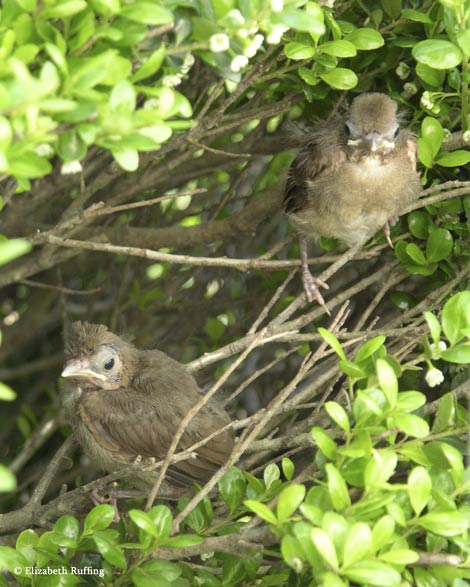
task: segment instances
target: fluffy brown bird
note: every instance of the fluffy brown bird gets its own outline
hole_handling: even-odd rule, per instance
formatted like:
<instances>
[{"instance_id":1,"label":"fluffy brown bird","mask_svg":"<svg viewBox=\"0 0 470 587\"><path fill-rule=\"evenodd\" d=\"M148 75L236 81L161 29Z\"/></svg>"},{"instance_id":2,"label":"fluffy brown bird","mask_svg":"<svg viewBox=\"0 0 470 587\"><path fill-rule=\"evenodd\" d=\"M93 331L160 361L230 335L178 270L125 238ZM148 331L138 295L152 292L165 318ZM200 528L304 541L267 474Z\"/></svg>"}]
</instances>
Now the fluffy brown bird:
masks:
<instances>
[{"instance_id":1,"label":"fluffy brown bird","mask_svg":"<svg viewBox=\"0 0 470 587\"><path fill-rule=\"evenodd\" d=\"M140 350L108 330L104 325L74 322L66 342L65 352L67 360L62 376L75 381L66 394L64 407L77 438L84 451L99 468L109 472L117 470L140 459L163 459L183 417L201 398L201 392L196 382L183 365L158 350ZM191 486L193 481L203 483L225 462L233 447L233 434L231 430L221 433L196 450L196 458L176 463L168 469L167 480L178 486ZM188 448L230 422L228 414L216 403L207 403L191 420L178 445L178 451ZM149 489L156 479L156 472L138 470L134 480L134 486Z\"/></svg>"},{"instance_id":2,"label":"fluffy brown bird","mask_svg":"<svg viewBox=\"0 0 470 587\"><path fill-rule=\"evenodd\" d=\"M387 95L380 93L367 93L357 96L352 103L346 120L333 120L319 124L311 131L290 168L285 189L284 206L290 221L299 234L302 262L302 279L307 299L325 305L318 287L328 287L325 283L311 276L307 262L307 237L316 240L322 236L340 239L350 246L363 242L381 226L391 247L389 224L395 222L403 209L417 198L420 190L420 176L416 169L417 144L413 135L408 129L400 129L396 102Z\"/></svg>"}]
</instances>

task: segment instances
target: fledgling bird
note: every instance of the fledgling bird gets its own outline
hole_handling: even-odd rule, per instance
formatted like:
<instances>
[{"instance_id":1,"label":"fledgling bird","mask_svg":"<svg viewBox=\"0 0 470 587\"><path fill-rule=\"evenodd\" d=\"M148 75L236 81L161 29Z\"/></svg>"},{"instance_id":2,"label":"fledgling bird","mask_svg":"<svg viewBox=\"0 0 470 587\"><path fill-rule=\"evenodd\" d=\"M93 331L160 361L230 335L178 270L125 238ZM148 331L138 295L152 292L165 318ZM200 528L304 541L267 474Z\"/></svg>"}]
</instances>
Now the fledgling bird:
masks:
<instances>
[{"instance_id":1,"label":"fledgling bird","mask_svg":"<svg viewBox=\"0 0 470 587\"><path fill-rule=\"evenodd\" d=\"M67 361L61 376L74 381L64 400L64 409L82 448L96 466L109 473L137 461L164 458L183 417L201 398L201 392L195 380L183 365L159 350L140 350L107 329L104 325L74 321L66 341L65 352ZM171 465L167 473L167 480L174 485L181 487L192 485L193 481L204 483L225 462L233 447L234 439L232 429L221 433L196 450L196 458L178 462ZM226 411L215 402L209 402L191 420L179 442L177 452L188 448L229 423L230 419ZM133 482L136 487L151 489L158 472L137 470Z\"/></svg>"},{"instance_id":2,"label":"fledgling bird","mask_svg":"<svg viewBox=\"0 0 470 587\"><path fill-rule=\"evenodd\" d=\"M326 283L313 277L308 268L307 238L315 240L322 236L340 239L349 246L366 241L381 226L391 247L389 223L394 223L403 209L417 198L420 190L420 176L416 169L417 144L411 130L400 129L396 102L384 93L367 93L358 96L353 100L346 120L333 120L319 124L309 132L305 142L289 169L284 196L284 207L291 223L299 234L302 263L302 279L306 296L309 302L314 300L326 307L318 287L328 288Z\"/></svg>"}]
</instances>

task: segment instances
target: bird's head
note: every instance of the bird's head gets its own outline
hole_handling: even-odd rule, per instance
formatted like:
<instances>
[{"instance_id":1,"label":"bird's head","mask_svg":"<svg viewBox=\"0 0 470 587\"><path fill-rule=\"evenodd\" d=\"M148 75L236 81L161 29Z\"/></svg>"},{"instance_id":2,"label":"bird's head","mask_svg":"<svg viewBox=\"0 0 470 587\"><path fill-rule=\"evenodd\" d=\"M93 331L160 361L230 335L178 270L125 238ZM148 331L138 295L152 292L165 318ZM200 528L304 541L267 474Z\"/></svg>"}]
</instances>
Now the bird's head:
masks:
<instances>
[{"instance_id":1,"label":"bird's head","mask_svg":"<svg viewBox=\"0 0 470 587\"><path fill-rule=\"evenodd\" d=\"M399 123L397 117L397 103L387 95L380 93L366 93L355 98L351 105L348 118L345 124L345 133L348 147L374 155L388 155L395 149L395 143L399 130Z\"/></svg>"},{"instance_id":2,"label":"bird's head","mask_svg":"<svg viewBox=\"0 0 470 587\"><path fill-rule=\"evenodd\" d=\"M66 378L76 379L86 384L107 390L112 390L128 384L132 377L133 366L136 352L134 347L116 335L108 331L107 326L77 321L73 323L67 338L65 347L66 363L61 375Z\"/></svg>"}]
</instances>

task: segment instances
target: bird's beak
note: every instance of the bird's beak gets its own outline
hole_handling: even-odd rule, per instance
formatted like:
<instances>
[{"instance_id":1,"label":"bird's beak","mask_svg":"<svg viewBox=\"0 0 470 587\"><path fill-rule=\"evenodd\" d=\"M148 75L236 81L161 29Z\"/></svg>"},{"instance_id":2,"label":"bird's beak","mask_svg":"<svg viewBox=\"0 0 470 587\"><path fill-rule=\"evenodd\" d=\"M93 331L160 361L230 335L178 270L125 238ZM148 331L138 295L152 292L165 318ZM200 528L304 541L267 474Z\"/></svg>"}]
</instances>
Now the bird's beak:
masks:
<instances>
[{"instance_id":1,"label":"bird's beak","mask_svg":"<svg viewBox=\"0 0 470 587\"><path fill-rule=\"evenodd\" d=\"M369 133L365 137L365 143L372 153L381 152L387 152L395 148L395 144L393 141L389 141L385 139L382 135L374 131Z\"/></svg>"},{"instance_id":2,"label":"bird's beak","mask_svg":"<svg viewBox=\"0 0 470 587\"><path fill-rule=\"evenodd\" d=\"M103 374L95 372L91 367L89 359L75 359L70 361L66 364L64 369L61 374L62 377L67 378L92 379L99 379L105 382L106 378Z\"/></svg>"}]
</instances>

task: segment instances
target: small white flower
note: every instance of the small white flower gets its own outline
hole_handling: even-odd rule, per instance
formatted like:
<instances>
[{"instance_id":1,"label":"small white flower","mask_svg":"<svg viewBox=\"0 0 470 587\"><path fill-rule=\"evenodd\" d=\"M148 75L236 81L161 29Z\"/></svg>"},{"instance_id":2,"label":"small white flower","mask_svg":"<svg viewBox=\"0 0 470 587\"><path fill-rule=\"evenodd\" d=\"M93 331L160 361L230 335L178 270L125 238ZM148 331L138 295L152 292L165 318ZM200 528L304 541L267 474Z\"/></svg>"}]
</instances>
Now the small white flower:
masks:
<instances>
[{"instance_id":1,"label":"small white flower","mask_svg":"<svg viewBox=\"0 0 470 587\"><path fill-rule=\"evenodd\" d=\"M419 91L417 87L414 83L406 82L403 87L406 97L410 97L414 95Z\"/></svg>"},{"instance_id":2,"label":"small white flower","mask_svg":"<svg viewBox=\"0 0 470 587\"><path fill-rule=\"evenodd\" d=\"M445 351L447 348L447 344L443 341L439 341L437 345L435 343L431 343L430 346L431 351L432 355L432 359L436 360L440 358L442 351Z\"/></svg>"},{"instance_id":3,"label":"small white flower","mask_svg":"<svg viewBox=\"0 0 470 587\"><path fill-rule=\"evenodd\" d=\"M273 45L279 44L281 42L282 36L288 29L282 25L274 25L272 29L266 38L267 43Z\"/></svg>"},{"instance_id":4,"label":"small white flower","mask_svg":"<svg viewBox=\"0 0 470 587\"><path fill-rule=\"evenodd\" d=\"M434 103L432 99L432 95L429 91L425 91L422 95L420 101L421 105L429 110L432 110L434 106Z\"/></svg>"},{"instance_id":5,"label":"small white flower","mask_svg":"<svg viewBox=\"0 0 470 587\"><path fill-rule=\"evenodd\" d=\"M143 105L143 109L148 110L150 110L158 108L160 102L159 101L157 98L151 98L147 100L146 100Z\"/></svg>"},{"instance_id":6,"label":"small white flower","mask_svg":"<svg viewBox=\"0 0 470 587\"><path fill-rule=\"evenodd\" d=\"M410 73L411 69L405 62L400 62L398 66L395 71L395 72L400 79L403 80L407 79Z\"/></svg>"},{"instance_id":7,"label":"small white flower","mask_svg":"<svg viewBox=\"0 0 470 587\"><path fill-rule=\"evenodd\" d=\"M444 376L442 372L438 369L433 367L426 372L425 379L427 383L430 387L435 387L441 384L444 380Z\"/></svg>"},{"instance_id":8,"label":"small white flower","mask_svg":"<svg viewBox=\"0 0 470 587\"><path fill-rule=\"evenodd\" d=\"M282 12L282 11L284 7L284 1L282 0L271 0L270 5L271 3L271 10L274 12Z\"/></svg>"},{"instance_id":9,"label":"small white flower","mask_svg":"<svg viewBox=\"0 0 470 587\"><path fill-rule=\"evenodd\" d=\"M237 73L247 66L249 62L248 58L246 56L242 55L236 55L232 60L230 66L231 71Z\"/></svg>"},{"instance_id":10,"label":"small white flower","mask_svg":"<svg viewBox=\"0 0 470 587\"><path fill-rule=\"evenodd\" d=\"M162 79L162 85L168 87L173 87L177 86L181 84L182 78L182 76L178 74L174 74L172 75L165 75Z\"/></svg>"},{"instance_id":11,"label":"small white flower","mask_svg":"<svg viewBox=\"0 0 470 587\"><path fill-rule=\"evenodd\" d=\"M72 174L79 173L82 171L82 166L79 160L74 160L76 161L72 161L64 163L61 168L61 174L64 175L68 175Z\"/></svg>"},{"instance_id":12,"label":"small white flower","mask_svg":"<svg viewBox=\"0 0 470 587\"><path fill-rule=\"evenodd\" d=\"M249 46L244 50L244 54L248 57L251 58L255 56L259 48L262 46L264 39L263 35L259 34L256 34L253 39Z\"/></svg>"},{"instance_id":13,"label":"small white flower","mask_svg":"<svg viewBox=\"0 0 470 587\"><path fill-rule=\"evenodd\" d=\"M409 303L405 300L400 300L398 304L398 308L402 310L407 310L409 307Z\"/></svg>"},{"instance_id":14,"label":"small white flower","mask_svg":"<svg viewBox=\"0 0 470 587\"><path fill-rule=\"evenodd\" d=\"M223 52L229 49L230 45L230 41L228 36L224 33L216 33L211 36L209 40L210 50L214 53L218 53Z\"/></svg>"},{"instance_id":15,"label":"small white flower","mask_svg":"<svg viewBox=\"0 0 470 587\"><path fill-rule=\"evenodd\" d=\"M47 157L53 155L54 151L51 145L47 143L41 143L36 146L34 150L37 155L43 157Z\"/></svg>"},{"instance_id":16,"label":"small white flower","mask_svg":"<svg viewBox=\"0 0 470 587\"><path fill-rule=\"evenodd\" d=\"M464 142L470 142L470 130L467 130L466 132L465 130L462 136Z\"/></svg>"},{"instance_id":17,"label":"small white flower","mask_svg":"<svg viewBox=\"0 0 470 587\"><path fill-rule=\"evenodd\" d=\"M238 9L232 9L227 13L226 17L232 24L237 25L241 25L245 23L245 19L241 13Z\"/></svg>"},{"instance_id":18,"label":"small white flower","mask_svg":"<svg viewBox=\"0 0 470 587\"><path fill-rule=\"evenodd\" d=\"M237 35L241 38L244 39L248 38L249 34L249 33L248 29L244 28L242 28L237 31Z\"/></svg>"},{"instance_id":19,"label":"small white flower","mask_svg":"<svg viewBox=\"0 0 470 587\"><path fill-rule=\"evenodd\" d=\"M187 53L184 58L181 68L181 72L183 75L187 73L191 69L195 62L195 59L192 53Z\"/></svg>"}]
</instances>

